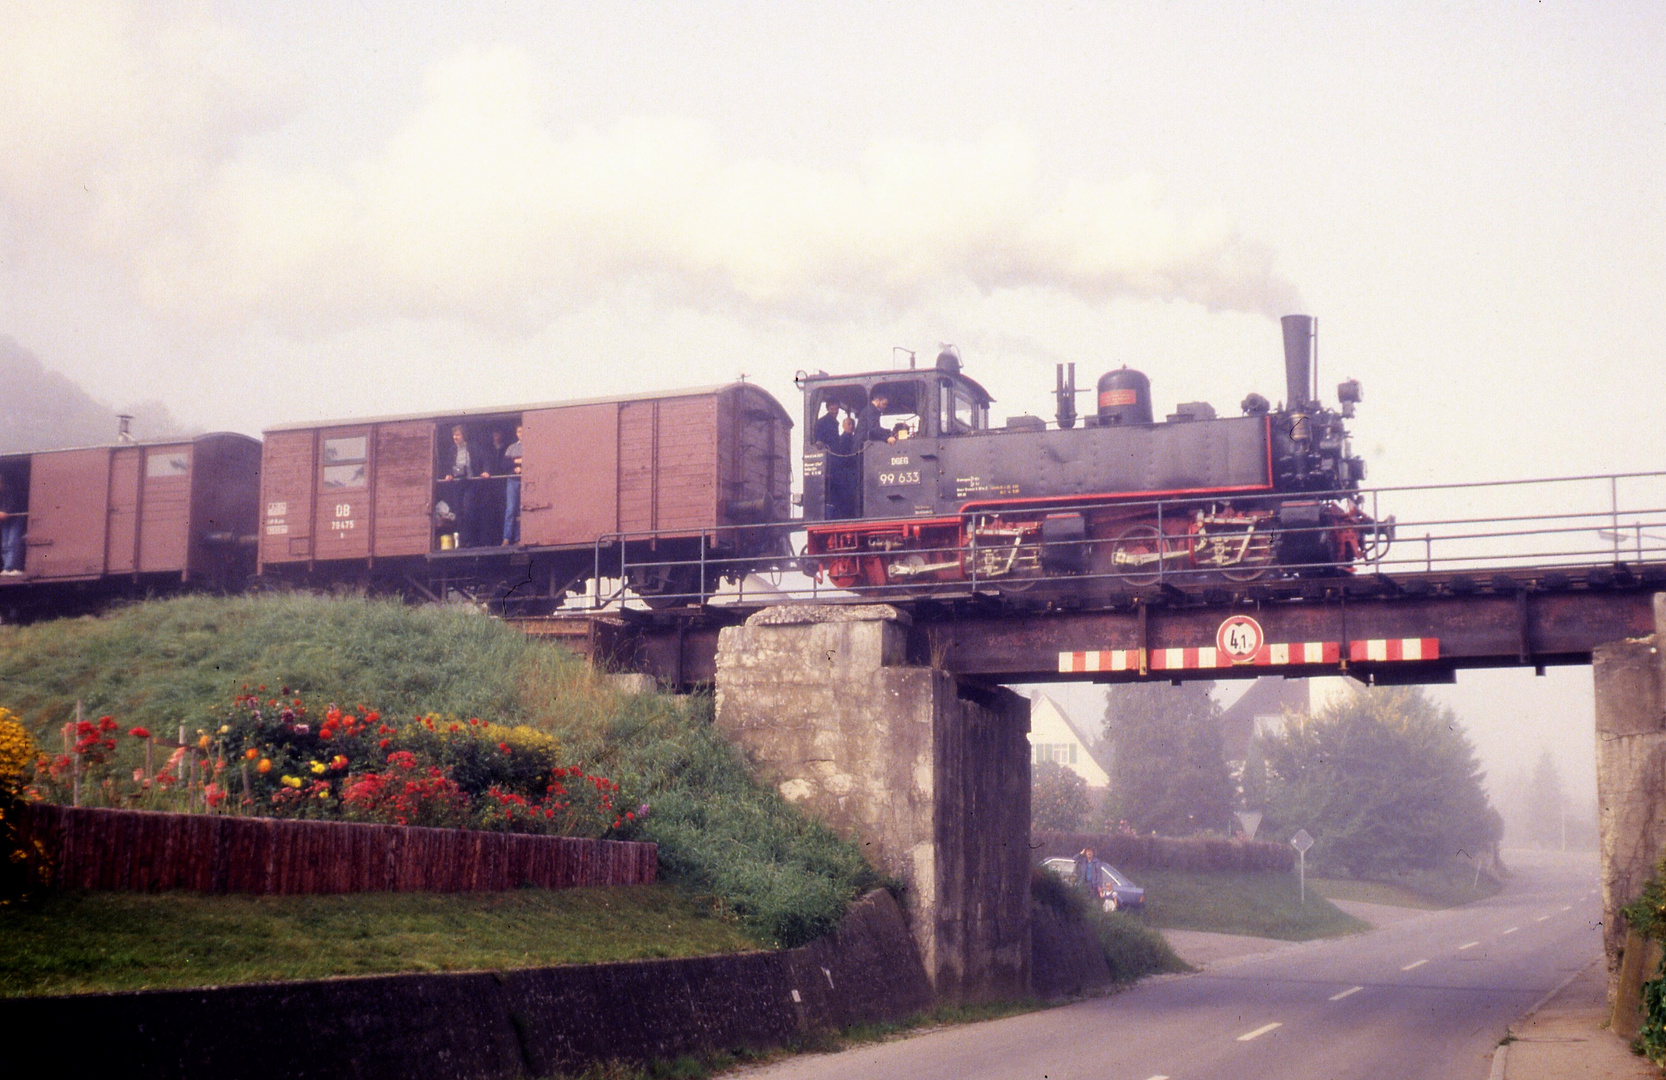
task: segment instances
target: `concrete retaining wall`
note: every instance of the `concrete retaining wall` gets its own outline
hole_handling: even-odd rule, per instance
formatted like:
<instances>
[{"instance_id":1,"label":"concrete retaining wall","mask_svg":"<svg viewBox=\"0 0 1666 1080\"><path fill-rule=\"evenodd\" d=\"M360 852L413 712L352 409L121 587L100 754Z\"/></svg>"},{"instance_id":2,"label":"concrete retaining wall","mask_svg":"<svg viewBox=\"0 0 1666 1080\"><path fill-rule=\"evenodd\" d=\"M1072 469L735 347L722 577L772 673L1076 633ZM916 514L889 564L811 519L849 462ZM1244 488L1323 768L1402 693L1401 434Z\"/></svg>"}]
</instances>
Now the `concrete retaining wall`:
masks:
<instances>
[{"instance_id":1,"label":"concrete retaining wall","mask_svg":"<svg viewBox=\"0 0 1666 1080\"><path fill-rule=\"evenodd\" d=\"M0 1000L0 1030L27 1034L30 1045L55 1048L76 1075L183 1080L293 1080L406 1080L496 1080L574 1070L605 1060L640 1062L718 1049L778 1045L799 1035L864 1022L901 1019L930 1007L931 988L898 906L888 893L875 892L855 904L838 933L795 950L500 972L382 976L201 989Z\"/></svg>"}]
</instances>

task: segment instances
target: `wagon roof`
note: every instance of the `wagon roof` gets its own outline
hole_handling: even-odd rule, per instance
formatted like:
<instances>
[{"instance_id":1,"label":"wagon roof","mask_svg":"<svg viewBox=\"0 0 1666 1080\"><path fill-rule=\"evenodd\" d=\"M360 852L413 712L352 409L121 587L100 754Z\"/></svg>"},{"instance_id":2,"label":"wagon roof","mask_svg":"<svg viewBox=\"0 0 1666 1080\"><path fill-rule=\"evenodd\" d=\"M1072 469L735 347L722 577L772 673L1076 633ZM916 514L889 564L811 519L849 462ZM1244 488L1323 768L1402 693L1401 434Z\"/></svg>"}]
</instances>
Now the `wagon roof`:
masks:
<instances>
[{"instance_id":1,"label":"wagon roof","mask_svg":"<svg viewBox=\"0 0 1666 1080\"><path fill-rule=\"evenodd\" d=\"M714 396L724 392L743 388L757 392L769 401L783 420L791 427L791 417L772 394L756 383L734 382L730 383L628 394L619 394L492 407L483 407L319 420L272 425L264 429L263 433L432 419L450 420L477 417L494 417L516 413L577 406L686 397Z\"/></svg>"},{"instance_id":2,"label":"wagon roof","mask_svg":"<svg viewBox=\"0 0 1666 1080\"><path fill-rule=\"evenodd\" d=\"M0 459L17 459L46 454L97 449L148 448L196 444L210 439L225 438L242 439L252 443L259 443L258 439L236 432L217 431L176 437L104 442L71 446L60 446L41 449L24 449L0 452Z\"/></svg>"}]
</instances>

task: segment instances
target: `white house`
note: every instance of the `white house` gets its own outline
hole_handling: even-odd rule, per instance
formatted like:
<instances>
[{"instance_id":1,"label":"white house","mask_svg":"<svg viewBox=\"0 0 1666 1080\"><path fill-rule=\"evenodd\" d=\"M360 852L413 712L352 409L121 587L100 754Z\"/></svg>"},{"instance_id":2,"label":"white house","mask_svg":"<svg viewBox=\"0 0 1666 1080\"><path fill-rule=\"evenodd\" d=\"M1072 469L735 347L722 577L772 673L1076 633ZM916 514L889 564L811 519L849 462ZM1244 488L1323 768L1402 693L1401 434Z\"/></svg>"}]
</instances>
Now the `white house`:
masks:
<instances>
[{"instance_id":1,"label":"white house","mask_svg":"<svg viewBox=\"0 0 1666 1080\"><path fill-rule=\"evenodd\" d=\"M1109 788L1109 776L1088 752L1089 739L1051 697L1039 694L1031 702L1031 729L1028 736L1031 746L1033 763L1056 761L1084 779L1091 790L1103 791Z\"/></svg>"}]
</instances>

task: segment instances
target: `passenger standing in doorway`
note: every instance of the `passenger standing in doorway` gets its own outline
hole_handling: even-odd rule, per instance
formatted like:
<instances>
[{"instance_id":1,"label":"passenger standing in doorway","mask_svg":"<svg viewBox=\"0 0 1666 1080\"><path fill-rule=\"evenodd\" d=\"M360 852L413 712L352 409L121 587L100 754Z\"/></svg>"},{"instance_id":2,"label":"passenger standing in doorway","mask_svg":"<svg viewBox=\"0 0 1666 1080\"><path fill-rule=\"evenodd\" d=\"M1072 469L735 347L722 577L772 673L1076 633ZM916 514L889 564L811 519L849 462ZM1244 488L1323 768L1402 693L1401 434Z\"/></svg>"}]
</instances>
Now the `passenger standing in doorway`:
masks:
<instances>
[{"instance_id":1,"label":"passenger standing in doorway","mask_svg":"<svg viewBox=\"0 0 1666 1080\"><path fill-rule=\"evenodd\" d=\"M0 574L13 577L23 575L24 540L27 517L26 494L20 485L8 482L5 472L0 472Z\"/></svg>"},{"instance_id":2,"label":"passenger standing in doorway","mask_svg":"<svg viewBox=\"0 0 1666 1080\"><path fill-rule=\"evenodd\" d=\"M520 524L519 519L521 500L522 445L523 425L517 424L515 430L515 440L504 450L502 467L506 472L508 477L505 484L505 506L503 520L502 545L518 544L520 540Z\"/></svg>"},{"instance_id":3,"label":"passenger standing in doorway","mask_svg":"<svg viewBox=\"0 0 1666 1080\"><path fill-rule=\"evenodd\" d=\"M452 428L453 451L451 467L442 480L453 485L451 490L456 493L456 509L462 546L478 546L478 498L475 485L468 483L477 473L464 429L460 424Z\"/></svg>"}]
</instances>

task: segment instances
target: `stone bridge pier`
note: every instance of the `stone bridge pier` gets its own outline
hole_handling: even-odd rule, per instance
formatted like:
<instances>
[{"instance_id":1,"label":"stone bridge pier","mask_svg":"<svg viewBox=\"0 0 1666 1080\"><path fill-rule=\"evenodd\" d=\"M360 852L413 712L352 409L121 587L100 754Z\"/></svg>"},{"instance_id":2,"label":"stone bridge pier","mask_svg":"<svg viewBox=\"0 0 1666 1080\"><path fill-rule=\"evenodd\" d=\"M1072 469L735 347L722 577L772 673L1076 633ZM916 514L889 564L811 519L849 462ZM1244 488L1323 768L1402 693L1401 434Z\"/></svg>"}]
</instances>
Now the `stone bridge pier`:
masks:
<instances>
[{"instance_id":1,"label":"stone bridge pier","mask_svg":"<svg viewBox=\"0 0 1666 1080\"><path fill-rule=\"evenodd\" d=\"M826 607L791 605L759 611L742 625L721 630L716 661L716 723L750 758L756 770L787 799L863 846L872 864L903 883L911 929L939 999L954 1002L1019 997L1028 993L1030 968L1028 910L1030 789L1029 701L1007 689L962 683L930 663L908 662L909 617L890 606Z\"/></svg>"},{"instance_id":2,"label":"stone bridge pier","mask_svg":"<svg viewBox=\"0 0 1666 1080\"><path fill-rule=\"evenodd\" d=\"M1604 941L1610 972L1610 994L1615 1000L1614 1028L1624 1035L1635 1030L1638 985L1653 975L1660 953L1628 933L1620 909L1636 898L1666 852L1666 594L1653 595L1654 633L1597 646L1592 659L1596 718L1601 890L1604 908Z\"/></svg>"}]
</instances>

